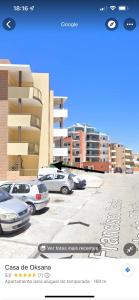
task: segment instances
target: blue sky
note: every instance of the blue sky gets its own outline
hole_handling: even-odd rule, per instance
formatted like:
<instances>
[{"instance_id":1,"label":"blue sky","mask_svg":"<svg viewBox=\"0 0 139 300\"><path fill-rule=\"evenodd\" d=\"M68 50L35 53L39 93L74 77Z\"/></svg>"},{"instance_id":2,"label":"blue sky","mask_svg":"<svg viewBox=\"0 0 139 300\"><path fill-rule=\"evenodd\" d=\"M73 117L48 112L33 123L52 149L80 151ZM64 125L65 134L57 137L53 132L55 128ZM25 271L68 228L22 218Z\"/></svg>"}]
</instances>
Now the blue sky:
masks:
<instances>
[{"instance_id":1,"label":"blue sky","mask_svg":"<svg viewBox=\"0 0 139 300\"><path fill-rule=\"evenodd\" d=\"M111 14L104 14L100 15L95 9L90 13L88 9L88 14L82 10L77 12L77 10L69 14L68 11L55 10L53 14L46 14L42 9L42 14L37 11L29 17L20 13L16 14L11 11L10 8L5 17L4 9L1 13L3 18L9 16L14 17L17 23L16 29L11 32L7 32L1 28L1 37L0 58L8 58L14 63L30 64L34 72L49 72L51 80L51 87L57 95L64 95L70 97L65 106L69 109L69 117L66 123L66 127L76 122L90 123L100 131L108 133L112 141L122 143L132 148L136 151L139 151L139 93L139 46L138 37L139 31L138 26L135 31L129 32L123 28L123 23L125 18L130 16L135 17L138 23L136 14L132 11L131 15L128 13L124 15L118 14L113 16L117 18L119 25L118 30L111 32L105 28L105 20L113 15ZM60 29L60 21L76 21L80 24L78 29Z\"/></svg>"}]
</instances>

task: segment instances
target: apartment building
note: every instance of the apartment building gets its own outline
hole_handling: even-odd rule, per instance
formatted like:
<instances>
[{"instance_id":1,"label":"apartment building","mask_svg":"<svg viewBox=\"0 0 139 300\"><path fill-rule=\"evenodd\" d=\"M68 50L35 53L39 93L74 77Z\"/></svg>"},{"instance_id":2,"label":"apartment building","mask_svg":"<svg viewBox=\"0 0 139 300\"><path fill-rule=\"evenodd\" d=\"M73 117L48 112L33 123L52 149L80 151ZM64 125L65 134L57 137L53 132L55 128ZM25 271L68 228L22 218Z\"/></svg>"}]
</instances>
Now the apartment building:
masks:
<instances>
[{"instance_id":1,"label":"apartment building","mask_svg":"<svg viewBox=\"0 0 139 300\"><path fill-rule=\"evenodd\" d=\"M127 167L133 167L134 164L133 159L133 154L131 149L127 148L120 144L116 143L111 143L110 145L110 149L111 165L113 170L116 167L120 167L124 170Z\"/></svg>"},{"instance_id":2,"label":"apartment building","mask_svg":"<svg viewBox=\"0 0 139 300\"><path fill-rule=\"evenodd\" d=\"M85 124L80 124L78 123L68 128L68 138L64 138L64 145L69 148L68 149L68 162L71 164L76 164L76 165L99 169L104 169L108 171L109 169L109 138L106 134L99 132L93 127L89 125Z\"/></svg>"},{"instance_id":3,"label":"apartment building","mask_svg":"<svg viewBox=\"0 0 139 300\"><path fill-rule=\"evenodd\" d=\"M53 140L53 161L55 162L67 159L68 155L68 147L65 147L64 144L64 138L68 136L68 131L65 127L64 129L64 121L68 116L68 110L64 108L64 105L68 98L66 97L60 97L54 96L54 108L53 113L54 121Z\"/></svg>"},{"instance_id":4,"label":"apartment building","mask_svg":"<svg viewBox=\"0 0 139 300\"><path fill-rule=\"evenodd\" d=\"M68 154L66 150L62 152L62 140L65 135L63 125L63 121L64 117L67 117L67 111L64 111L63 104L65 97L55 97L53 92L50 88L50 79L48 73L32 73L31 69L29 65L11 64L9 60L0 60L0 102L1 106L0 113L0 180L19 178L22 176L37 176L38 168L50 165L55 157L64 156ZM60 123L60 128L55 130L54 125L58 120ZM55 141L58 137L61 141L58 148L55 144Z\"/></svg>"}]
</instances>

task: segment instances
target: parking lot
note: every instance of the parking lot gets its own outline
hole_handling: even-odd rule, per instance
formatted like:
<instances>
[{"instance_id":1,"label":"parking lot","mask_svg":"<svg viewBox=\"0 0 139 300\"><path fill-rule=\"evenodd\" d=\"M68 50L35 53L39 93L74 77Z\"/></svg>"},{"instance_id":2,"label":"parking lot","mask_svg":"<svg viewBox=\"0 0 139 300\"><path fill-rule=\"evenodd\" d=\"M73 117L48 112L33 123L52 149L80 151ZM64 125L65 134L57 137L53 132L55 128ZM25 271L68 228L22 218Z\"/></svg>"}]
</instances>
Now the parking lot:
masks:
<instances>
[{"instance_id":1,"label":"parking lot","mask_svg":"<svg viewBox=\"0 0 139 300\"><path fill-rule=\"evenodd\" d=\"M7 235L0 236L0 258L42 258L38 251L38 245L41 243L46 243L50 242L57 243L100 243L102 247L102 251L101 255L76 254L72 255L64 254L52 254L46 255L47 258L80 257L99 258L104 257L119 258L126 257L123 251L123 247L126 243L131 242L135 244L138 248L139 240L139 183L139 175L137 174L132 175L120 174L106 174L102 175L86 174L87 186L85 190L75 190L71 195L64 195L56 193L50 193L50 199L51 199L47 209L42 212L39 212L31 217L30 227L16 233ZM134 256L134 257L138 257L138 250Z\"/></svg>"}]
</instances>

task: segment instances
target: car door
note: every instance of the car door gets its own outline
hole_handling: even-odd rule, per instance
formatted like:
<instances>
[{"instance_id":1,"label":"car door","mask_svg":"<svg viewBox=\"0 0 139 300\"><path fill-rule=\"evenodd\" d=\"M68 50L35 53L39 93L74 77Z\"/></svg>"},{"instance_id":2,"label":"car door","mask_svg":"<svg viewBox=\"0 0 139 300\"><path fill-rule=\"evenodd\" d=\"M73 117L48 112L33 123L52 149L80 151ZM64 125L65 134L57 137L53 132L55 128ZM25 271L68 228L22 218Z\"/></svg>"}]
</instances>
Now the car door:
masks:
<instances>
[{"instance_id":1,"label":"car door","mask_svg":"<svg viewBox=\"0 0 139 300\"><path fill-rule=\"evenodd\" d=\"M55 174L54 178L55 177L54 179L55 191L60 191L61 190L61 186L62 188L65 184L65 180L64 182L65 175L61 174L57 174L59 173Z\"/></svg>"},{"instance_id":2,"label":"car door","mask_svg":"<svg viewBox=\"0 0 139 300\"><path fill-rule=\"evenodd\" d=\"M43 175L43 180L45 183L47 187L48 191L54 191L55 190L54 185L54 174L48 174L44 176Z\"/></svg>"},{"instance_id":3,"label":"car door","mask_svg":"<svg viewBox=\"0 0 139 300\"><path fill-rule=\"evenodd\" d=\"M11 193L13 196L26 202L29 196L30 188L31 187L27 184L23 184L17 183L19 184L14 184L12 188Z\"/></svg>"}]
</instances>

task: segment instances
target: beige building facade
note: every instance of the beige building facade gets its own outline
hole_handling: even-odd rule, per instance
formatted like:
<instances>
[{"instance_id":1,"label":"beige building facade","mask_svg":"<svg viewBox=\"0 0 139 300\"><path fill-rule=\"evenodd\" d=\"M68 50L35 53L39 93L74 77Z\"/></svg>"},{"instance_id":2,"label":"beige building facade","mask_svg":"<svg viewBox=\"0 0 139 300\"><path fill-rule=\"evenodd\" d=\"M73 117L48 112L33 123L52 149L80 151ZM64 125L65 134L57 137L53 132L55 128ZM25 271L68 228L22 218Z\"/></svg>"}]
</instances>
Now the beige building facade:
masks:
<instances>
[{"instance_id":1,"label":"beige building facade","mask_svg":"<svg viewBox=\"0 0 139 300\"><path fill-rule=\"evenodd\" d=\"M32 73L31 69L29 65L18 65L12 64L7 60L0 60L0 105L1 103L0 116L0 180L2 180L32 176L36 176L38 172L38 169L44 166L48 166L53 162L53 158L55 154L54 143L54 126L55 120L54 113L55 101L54 92L50 88L50 79L48 73ZM59 116L61 112L57 112L57 116ZM59 134L59 138L62 133L62 131ZM63 122L62 123L61 130L62 130Z\"/></svg>"},{"instance_id":2,"label":"beige building facade","mask_svg":"<svg viewBox=\"0 0 139 300\"><path fill-rule=\"evenodd\" d=\"M134 164L133 159L133 154L131 149L127 148L120 144L116 143L111 143L110 146L110 154L111 166L113 170L116 167L120 167L124 170L126 168L133 167Z\"/></svg>"}]
</instances>

